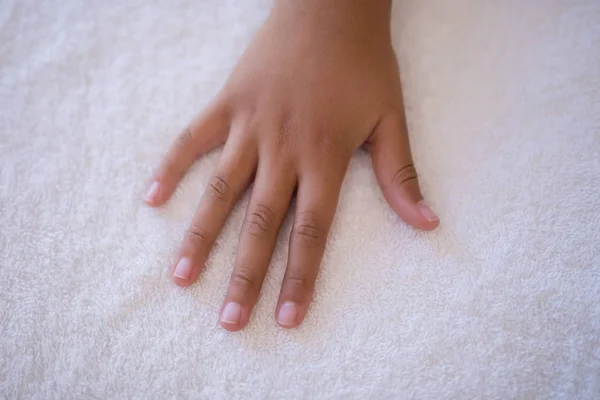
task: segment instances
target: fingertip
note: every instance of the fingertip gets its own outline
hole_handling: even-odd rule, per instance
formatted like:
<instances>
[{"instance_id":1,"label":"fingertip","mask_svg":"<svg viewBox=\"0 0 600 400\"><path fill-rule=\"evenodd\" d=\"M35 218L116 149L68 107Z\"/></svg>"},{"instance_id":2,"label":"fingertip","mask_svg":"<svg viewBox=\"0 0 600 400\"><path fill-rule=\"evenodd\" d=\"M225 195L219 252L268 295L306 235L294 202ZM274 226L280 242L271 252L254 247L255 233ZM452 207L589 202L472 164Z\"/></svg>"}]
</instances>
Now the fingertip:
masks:
<instances>
[{"instance_id":1,"label":"fingertip","mask_svg":"<svg viewBox=\"0 0 600 400\"><path fill-rule=\"evenodd\" d=\"M417 203L418 208L422 219L421 229L429 231L436 229L440 223L440 219L432 208L423 200L422 200Z\"/></svg>"},{"instance_id":2,"label":"fingertip","mask_svg":"<svg viewBox=\"0 0 600 400\"><path fill-rule=\"evenodd\" d=\"M239 324L232 324L221 321L219 321L220 326L224 329L230 332L236 332L241 330L245 327Z\"/></svg>"},{"instance_id":3,"label":"fingertip","mask_svg":"<svg viewBox=\"0 0 600 400\"><path fill-rule=\"evenodd\" d=\"M440 223L440 219L430 206L426 204L423 200L416 201L403 194L394 195L386 194L386 199L394 211L407 223L415 228L426 231L431 231L437 228Z\"/></svg>"},{"instance_id":4,"label":"fingertip","mask_svg":"<svg viewBox=\"0 0 600 400\"><path fill-rule=\"evenodd\" d=\"M432 231L436 229L439 225L439 221L429 221L419 215L415 216L407 216L406 213L401 213L397 211L395 212L409 225L417 229L424 231Z\"/></svg>"},{"instance_id":5,"label":"fingertip","mask_svg":"<svg viewBox=\"0 0 600 400\"><path fill-rule=\"evenodd\" d=\"M298 308L295 302L287 301L280 306L276 317L277 323L281 326L285 328L290 328L296 326L297 322L296 321L298 312Z\"/></svg>"},{"instance_id":6,"label":"fingertip","mask_svg":"<svg viewBox=\"0 0 600 400\"><path fill-rule=\"evenodd\" d=\"M149 186L145 195L144 200L148 205L152 206L156 206L158 203L158 199L161 193L161 186L159 182L157 181L153 181Z\"/></svg>"},{"instance_id":7,"label":"fingertip","mask_svg":"<svg viewBox=\"0 0 600 400\"><path fill-rule=\"evenodd\" d=\"M308 307L301 306L293 301L284 301L276 310L275 318L278 325L283 328L287 329L291 329L296 328L302 324L305 315Z\"/></svg>"},{"instance_id":8,"label":"fingertip","mask_svg":"<svg viewBox=\"0 0 600 400\"><path fill-rule=\"evenodd\" d=\"M411 213L411 216L406 216L406 213L398 213L403 220L410 225L417 229L425 231L433 231L438 227L440 223L439 219L437 220L429 220L420 214L420 210L415 213Z\"/></svg>"},{"instance_id":9,"label":"fingertip","mask_svg":"<svg viewBox=\"0 0 600 400\"><path fill-rule=\"evenodd\" d=\"M178 181L174 181L169 177L165 177L156 179L149 185L144 200L146 204L152 207L158 207L164 205L171 197L175 191Z\"/></svg>"},{"instance_id":10,"label":"fingertip","mask_svg":"<svg viewBox=\"0 0 600 400\"><path fill-rule=\"evenodd\" d=\"M177 263L172 270L172 279L174 283L181 287L189 287L196 281L199 274L198 270L194 266L192 260L188 257L182 257Z\"/></svg>"},{"instance_id":11,"label":"fingertip","mask_svg":"<svg viewBox=\"0 0 600 400\"><path fill-rule=\"evenodd\" d=\"M437 229L440 224L439 221L434 222L428 221L426 221L419 225L412 225L416 228L425 231L432 231L436 229Z\"/></svg>"},{"instance_id":12,"label":"fingertip","mask_svg":"<svg viewBox=\"0 0 600 400\"><path fill-rule=\"evenodd\" d=\"M178 286L185 288L190 286L195 282L189 279L185 279L174 276L172 276L172 279L174 283Z\"/></svg>"},{"instance_id":13,"label":"fingertip","mask_svg":"<svg viewBox=\"0 0 600 400\"><path fill-rule=\"evenodd\" d=\"M154 180L149 186L145 196L144 200L146 204L152 207L157 207L162 205L167 202L170 197L172 193L173 189L163 181L158 180Z\"/></svg>"},{"instance_id":14,"label":"fingertip","mask_svg":"<svg viewBox=\"0 0 600 400\"><path fill-rule=\"evenodd\" d=\"M219 319L219 325L226 330L233 332L238 331L244 328L247 323L248 318L244 318L244 312L241 305L235 302L231 301L225 304L222 308Z\"/></svg>"},{"instance_id":15,"label":"fingertip","mask_svg":"<svg viewBox=\"0 0 600 400\"><path fill-rule=\"evenodd\" d=\"M289 325L285 325L278 322L277 323L279 327L286 329L294 329L298 327L299 325L300 324Z\"/></svg>"}]
</instances>

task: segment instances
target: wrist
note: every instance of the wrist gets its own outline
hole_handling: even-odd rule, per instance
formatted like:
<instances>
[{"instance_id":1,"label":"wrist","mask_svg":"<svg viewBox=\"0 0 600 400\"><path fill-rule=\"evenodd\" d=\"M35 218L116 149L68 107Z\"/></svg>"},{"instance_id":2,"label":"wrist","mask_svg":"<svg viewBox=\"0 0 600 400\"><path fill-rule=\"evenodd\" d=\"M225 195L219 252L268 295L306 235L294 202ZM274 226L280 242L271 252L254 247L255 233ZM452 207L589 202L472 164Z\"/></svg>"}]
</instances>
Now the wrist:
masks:
<instances>
[{"instance_id":1,"label":"wrist","mask_svg":"<svg viewBox=\"0 0 600 400\"><path fill-rule=\"evenodd\" d=\"M356 35L363 37L371 36L389 38L390 34L391 0L276 0L271 13L271 18L277 20L290 29L297 27L313 30L315 32L326 32L331 34Z\"/></svg>"}]
</instances>

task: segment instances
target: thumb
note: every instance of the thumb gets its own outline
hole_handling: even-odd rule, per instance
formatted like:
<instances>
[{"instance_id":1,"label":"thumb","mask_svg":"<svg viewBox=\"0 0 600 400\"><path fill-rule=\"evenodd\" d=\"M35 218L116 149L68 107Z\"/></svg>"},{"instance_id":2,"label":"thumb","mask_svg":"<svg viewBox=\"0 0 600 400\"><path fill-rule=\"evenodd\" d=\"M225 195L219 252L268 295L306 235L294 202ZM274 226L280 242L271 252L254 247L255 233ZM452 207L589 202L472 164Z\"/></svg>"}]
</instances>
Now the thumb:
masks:
<instances>
[{"instance_id":1,"label":"thumb","mask_svg":"<svg viewBox=\"0 0 600 400\"><path fill-rule=\"evenodd\" d=\"M376 177L386 200L401 218L414 227L425 230L434 230L439 224L439 219L435 213L425 202L419 188L417 173L412 160L405 120L402 114L398 114L382 118L372 135L369 142L369 148Z\"/></svg>"}]
</instances>

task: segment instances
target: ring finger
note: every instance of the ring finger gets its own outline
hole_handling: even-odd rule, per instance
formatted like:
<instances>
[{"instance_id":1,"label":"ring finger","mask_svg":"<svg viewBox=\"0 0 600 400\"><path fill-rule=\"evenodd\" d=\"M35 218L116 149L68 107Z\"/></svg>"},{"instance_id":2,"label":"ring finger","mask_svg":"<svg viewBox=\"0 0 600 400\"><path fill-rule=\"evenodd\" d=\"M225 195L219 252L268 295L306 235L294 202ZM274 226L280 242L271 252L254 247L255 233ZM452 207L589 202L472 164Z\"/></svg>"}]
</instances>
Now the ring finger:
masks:
<instances>
[{"instance_id":1,"label":"ring finger","mask_svg":"<svg viewBox=\"0 0 600 400\"><path fill-rule=\"evenodd\" d=\"M296 327L303 321L311 301L320 264L324 253L328 235L335 213L347 163L342 163L341 168L322 168L319 172L313 171L300 176L298 188L296 209L289 247L288 262L280 293L276 314L277 322L283 327L289 328Z\"/></svg>"}]
</instances>

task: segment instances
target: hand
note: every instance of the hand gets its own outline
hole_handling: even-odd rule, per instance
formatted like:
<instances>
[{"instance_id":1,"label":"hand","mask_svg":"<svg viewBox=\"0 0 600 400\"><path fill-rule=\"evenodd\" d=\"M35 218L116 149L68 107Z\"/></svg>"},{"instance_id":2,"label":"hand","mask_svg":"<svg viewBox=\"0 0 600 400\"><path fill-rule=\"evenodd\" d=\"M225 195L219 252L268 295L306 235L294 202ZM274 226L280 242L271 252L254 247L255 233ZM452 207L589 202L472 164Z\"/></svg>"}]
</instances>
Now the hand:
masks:
<instances>
[{"instance_id":1,"label":"hand","mask_svg":"<svg viewBox=\"0 0 600 400\"><path fill-rule=\"evenodd\" d=\"M240 239L233 273L221 312L220 323L226 330L241 330L248 322L270 262L279 228L286 214L293 195L297 191L297 203L290 242L288 263L276 311L276 319L282 327L295 327L301 323L307 312L346 170L353 153L364 144L369 149L377 179L389 204L406 222L420 229L431 230L438 226L439 220L431 209L423 202L410 152L396 60L390 41L389 25L390 1L351 1L337 3L330 1L280 1L241 59L225 86L212 102L175 141L154 176L146 200L152 207L165 203L173 193L182 176L199 156L217 146L225 144L220 162L193 218L172 271L174 282L181 286L189 286L197 279L217 238L236 202L253 180L254 184Z\"/></svg>"}]
</instances>

